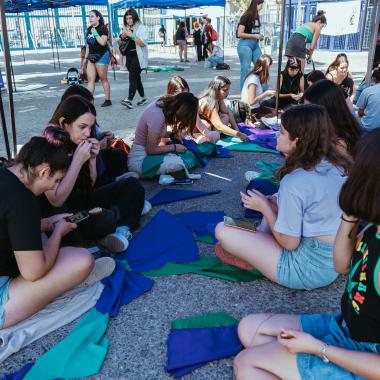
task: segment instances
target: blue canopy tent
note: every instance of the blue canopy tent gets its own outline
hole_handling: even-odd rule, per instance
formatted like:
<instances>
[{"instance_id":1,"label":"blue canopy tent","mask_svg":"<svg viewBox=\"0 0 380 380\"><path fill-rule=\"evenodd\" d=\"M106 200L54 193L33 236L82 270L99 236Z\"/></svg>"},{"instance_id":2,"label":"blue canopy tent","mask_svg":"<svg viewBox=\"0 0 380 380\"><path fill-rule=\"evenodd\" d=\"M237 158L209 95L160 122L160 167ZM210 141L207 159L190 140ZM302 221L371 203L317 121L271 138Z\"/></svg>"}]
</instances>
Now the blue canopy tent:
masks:
<instances>
[{"instance_id":1,"label":"blue canopy tent","mask_svg":"<svg viewBox=\"0 0 380 380\"><path fill-rule=\"evenodd\" d=\"M122 1L112 4L113 9L120 9L133 7L136 8L150 8L173 9L187 9L196 7L209 6L221 6L225 8L226 0L165 0L167 1L159 0L122 0Z\"/></svg>"},{"instance_id":2,"label":"blue canopy tent","mask_svg":"<svg viewBox=\"0 0 380 380\"><path fill-rule=\"evenodd\" d=\"M108 0L0 0L0 17L2 29L2 38L6 73L9 102L10 118L12 131L13 145L13 155L15 156L17 152L17 142L14 107L13 94L12 77L11 56L10 52L5 13L11 13L30 12L36 10L41 10L86 5L105 5L109 6ZM8 137L8 133L5 118L1 117L2 126L7 155L10 160L11 154ZM3 115L4 108L0 92L0 114ZM58 46L57 48L57 55L58 53Z\"/></svg>"}]
</instances>

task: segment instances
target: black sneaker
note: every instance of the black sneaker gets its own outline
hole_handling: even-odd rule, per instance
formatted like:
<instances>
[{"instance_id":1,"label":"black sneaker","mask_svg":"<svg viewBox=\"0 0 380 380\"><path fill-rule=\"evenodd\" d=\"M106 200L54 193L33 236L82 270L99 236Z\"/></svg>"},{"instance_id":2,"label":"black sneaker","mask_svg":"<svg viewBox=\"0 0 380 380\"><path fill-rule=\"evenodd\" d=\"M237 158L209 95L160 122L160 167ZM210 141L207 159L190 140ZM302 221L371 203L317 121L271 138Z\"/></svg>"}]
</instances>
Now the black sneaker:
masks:
<instances>
[{"instance_id":1,"label":"black sneaker","mask_svg":"<svg viewBox=\"0 0 380 380\"><path fill-rule=\"evenodd\" d=\"M132 101L128 99L125 99L121 101L121 104L125 106L130 109L134 108L133 107Z\"/></svg>"},{"instance_id":2,"label":"black sneaker","mask_svg":"<svg viewBox=\"0 0 380 380\"><path fill-rule=\"evenodd\" d=\"M112 105L112 102L110 100L106 100L102 103L104 104L101 104L101 107L107 107Z\"/></svg>"},{"instance_id":3,"label":"black sneaker","mask_svg":"<svg viewBox=\"0 0 380 380\"><path fill-rule=\"evenodd\" d=\"M145 97L143 98L139 101L137 103L138 106L141 106L146 104L147 103L147 99Z\"/></svg>"}]
</instances>

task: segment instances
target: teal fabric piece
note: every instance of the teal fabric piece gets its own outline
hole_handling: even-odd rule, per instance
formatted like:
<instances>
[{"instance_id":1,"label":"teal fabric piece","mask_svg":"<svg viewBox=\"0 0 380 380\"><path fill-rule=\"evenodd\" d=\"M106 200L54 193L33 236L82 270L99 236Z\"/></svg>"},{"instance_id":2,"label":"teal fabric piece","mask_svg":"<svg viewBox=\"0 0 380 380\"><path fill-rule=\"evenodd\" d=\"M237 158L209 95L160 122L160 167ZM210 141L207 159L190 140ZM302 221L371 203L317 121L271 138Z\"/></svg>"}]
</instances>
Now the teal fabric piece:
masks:
<instances>
[{"instance_id":1,"label":"teal fabric piece","mask_svg":"<svg viewBox=\"0 0 380 380\"><path fill-rule=\"evenodd\" d=\"M49 380L57 378L81 378L93 375L99 372L108 351L109 341L105 335L109 320L109 316L98 312L95 308L92 308L76 324L68 336L40 357L24 378L26 380Z\"/></svg>"},{"instance_id":2,"label":"teal fabric piece","mask_svg":"<svg viewBox=\"0 0 380 380\"><path fill-rule=\"evenodd\" d=\"M209 328L218 327L237 326L239 321L224 312L217 312L213 313L208 313L192 317L189 317L182 319L173 320L171 323L171 329L173 330L177 329L196 328Z\"/></svg>"},{"instance_id":3,"label":"teal fabric piece","mask_svg":"<svg viewBox=\"0 0 380 380\"><path fill-rule=\"evenodd\" d=\"M142 166L142 176L148 178L152 178L156 176L159 169L164 160L165 154L161 154L159 155L149 155L144 158ZM197 166L198 166L198 161L195 156L191 151L187 150L179 155L182 159L187 169L189 170Z\"/></svg>"},{"instance_id":4,"label":"teal fabric piece","mask_svg":"<svg viewBox=\"0 0 380 380\"><path fill-rule=\"evenodd\" d=\"M267 160L260 160L255 163L257 168L260 170L260 174L258 178L267 180L275 185L279 185L280 182L276 175L276 171L281 167L280 163L265 161Z\"/></svg>"},{"instance_id":5,"label":"teal fabric piece","mask_svg":"<svg viewBox=\"0 0 380 380\"><path fill-rule=\"evenodd\" d=\"M171 67L153 66L149 66L145 69L148 71L155 72L171 72L180 71L184 71L184 68L178 67Z\"/></svg>"},{"instance_id":6,"label":"teal fabric piece","mask_svg":"<svg viewBox=\"0 0 380 380\"><path fill-rule=\"evenodd\" d=\"M249 142L242 142L239 138L233 137L228 137L226 138L218 141L217 144L226 148L231 151L242 151L257 152L268 153L279 154L279 152L278 151L262 147L256 144Z\"/></svg>"}]
</instances>

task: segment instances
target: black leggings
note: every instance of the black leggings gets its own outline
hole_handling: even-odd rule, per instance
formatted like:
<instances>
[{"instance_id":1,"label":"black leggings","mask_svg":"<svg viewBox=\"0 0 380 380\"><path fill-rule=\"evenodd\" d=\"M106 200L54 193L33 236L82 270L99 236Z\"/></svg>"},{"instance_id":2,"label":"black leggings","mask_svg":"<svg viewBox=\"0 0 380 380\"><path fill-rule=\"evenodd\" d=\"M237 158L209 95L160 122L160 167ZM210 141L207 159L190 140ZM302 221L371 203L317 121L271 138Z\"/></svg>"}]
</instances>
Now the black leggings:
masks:
<instances>
[{"instance_id":1,"label":"black leggings","mask_svg":"<svg viewBox=\"0 0 380 380\"><path fill-rule=\"evenodd\" d=\"M142 70L140 66L137 54L134 50L133 52L126 54L126 66L129 72L129 83L130 81L128 99L132 101L135 95L137 90L140 96L144 98L144 90L141 78L141 74Z\"/></svg>"},{"instance_id":2,"label":"black leggings","mask_svg":"<svg viewBox=\"0 0 380 380\"><path fill-rule=\"evenodd\" d=\"M89 218L78 224L77 229L73 231L65 237L64 242L66 244L79 243L85 241L92 241L103 237L114 232L117 226L127 225L133 230L139 226L139 222L145 199L145 190L138 180L134 178L128 178L116 182L112 182L106 185L94 189L92 193L85 198L76 192L72 193L62 208L49 207L49 212L43 212L43 217L65 212L70 212L72 213L97 207L103 208L102 214L95 216Z\"/></svg>"},{"instance_id":3,"label":"black leggings","mask_svg":"<svg viewBox=\"0 0 380 380\"><path fill-rule=\"evenodd\" d=\"M201 61L202 61L202 45L198 44L197 46L196 44L197 58L198 62Z\"/></svg>"}]
</instances>

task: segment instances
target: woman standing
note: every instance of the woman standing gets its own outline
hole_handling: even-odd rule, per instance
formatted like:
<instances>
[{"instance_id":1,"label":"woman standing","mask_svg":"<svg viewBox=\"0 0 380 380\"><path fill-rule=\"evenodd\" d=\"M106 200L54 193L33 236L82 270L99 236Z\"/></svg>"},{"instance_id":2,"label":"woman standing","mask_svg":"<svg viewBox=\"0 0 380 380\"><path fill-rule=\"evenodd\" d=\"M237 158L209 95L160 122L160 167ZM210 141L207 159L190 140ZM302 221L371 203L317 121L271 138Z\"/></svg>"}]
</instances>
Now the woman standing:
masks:
<instances>
[{"instance_id":1,"label":"woman standing","mask_svg":"<svg viewBox=\"0 0 380 380\"><path fill-rule=\"evenodd\" d=\"M241 67L240 70L240 91L243 87L243 85L252 63L254 65L259 57L261 56L261 50L259 45L259 41L263 40L264 36L260 32L260 22L259 13L263 6L264 0L253 0L246 11L241 17L239 23L237 31L237 38L240 38L237 49Z\"/></svg>"},{"instance_id":2,"label":"woman standing","mask_svg":"<svg viewBox=\"0 0 380 380\"><path fill-rule=\"evenodd\" d=\"M94 94L96 76L98 75L102 83L105 95L105 100L101 106L106 107L112 105L110 98L110 86L107 75L108 75L108 67L110 62L108 46L108 35L109 33L104 23L104 19L101 13L96 10L91 10L89 14L89 19L91 26L87 29L86 38L86 51L84 61L84 66L87 62L87 67L88 89Z\"/></svg>"},{"instance_id":3,"label":"woman standing","mask_svg":"<svg viewBox=\"0 0 380 380\"><path fill-rule=\"evenodd\" d=\"M120 37L125 45L126 66L129 72L129 80L130 84L128 97L121 101L121 104L132 110L133 105L132 102L137 90L141 98L137 103L138 107L147 103L141 77L142 70L148 66L148 49L145 42L149 36L146 28L140 21L138 14L134 8L130 8L125 13L123 18L124 30Z\"/></svg>"},{"instance_id":4,"label":"woman standing","mask_svg":"<svg viewBox=\"0 0 380 380\"><path fill-rule=\"evenodd\" d=\"M202 31L199 22L195 22L194 25L193 38L195 47L196 47L197 56L197 60L198 62L202 61Z\"/></svg>"},{"instance_id":5,"label":"woman standing","mask_svg":"<svg viewBox=\"0 0 380 380\"><path fill-rule=\"evenodd\" d=\"M176 42L179 48L179 54L180 62L189 62L187 58L187 32L185 22L181 21L175 35L176 38Z\"/></svg>"},{"instance_id":6,"label":"woman standing","mask_svg":"<svg viewBox=\"0 0 380 380\"><path fill-rule=\"evenodd\" d=\"M291 36L287 43L285 51L285 55L289 57L295 57L301 59L301 69L304 74L305 60L306 54L310 60L317 44L318 40L320 34L322 29L326 26L327 22L324 11L318 11L316 16L314 16L311 22L299 26L296 30ZM307 43L311 43L310 44L309 48L305 48Z\"/></svg>"}]
</instances>

